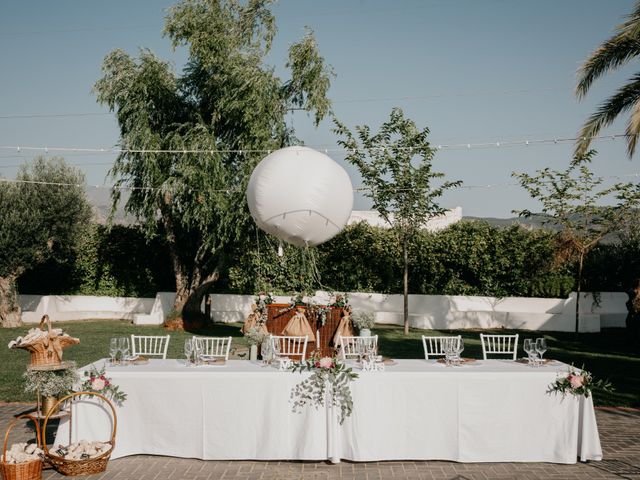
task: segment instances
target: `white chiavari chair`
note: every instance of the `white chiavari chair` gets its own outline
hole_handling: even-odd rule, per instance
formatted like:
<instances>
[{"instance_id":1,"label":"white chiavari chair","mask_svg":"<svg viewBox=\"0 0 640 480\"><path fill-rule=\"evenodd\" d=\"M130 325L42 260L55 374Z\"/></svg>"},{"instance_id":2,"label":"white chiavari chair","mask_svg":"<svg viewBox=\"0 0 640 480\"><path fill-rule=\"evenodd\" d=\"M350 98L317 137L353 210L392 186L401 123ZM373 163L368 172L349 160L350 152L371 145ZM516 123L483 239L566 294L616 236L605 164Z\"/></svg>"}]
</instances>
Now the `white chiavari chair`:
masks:
<instances>
[{"instance_id":1,"label":"white chiavari chair","mask_svg":"<svg viewBox=\"0 0 640 480\"><path fill-rule=\"evenodd\" d=\"M512 335L490 335L480 334L483 353L483 357L486 361L488 355L492 355L511 356L514 361L517 357L518 340L519 336L518 334Z\"/></svg>"},{"instance_id":2,"label":"white chiavari chair","mask_svg":"<svg viewBox=\"0 0 640 480\"><path fill-rule=\"evenodd\" d=\"M162 359L166 359L170 335L162 336L155 336L135 335L131 334L131 344L132 354L134 357L139 355L161 357Z\"/></svg>"},{"instance_id":3,"label":"white chiavari chair","mask_svg":"<svg viewBox=\"0 0 640 480\"><path fill-rule=\"evenodd\" d=\"M427 360L431 357L444 357L445 355L444 347L447 342L455 342L456 346L459 346L461 339L461 335L455 336L428 336L422 335L422 340L425 358Z\"/></svg>"},{"instance_id":4,"label":"white chiavari chair","mask_svg":"<svg viewBox=\"0 0 640 480\"><path fill-rule=\"evenodd\" d=\"M306 353L308 341L308 336L281 336L271 335L270 339L272 351L275 352L277 357L285 358L289 358L293 360L304 360L306 357Z\"/></svg>"},{"instance_id":5,"label":"white chiavari chair","mask_svg":"<svg viewBox=\"0 0 640 480\"><path fill-rule=\"evenodd\" d=\"M206 355L207 357L228 359L232 341L232 337L214 337L194 336L192 340L196 341L197 340L201 342L203 347L202 355Z\"/></svg>"},{"instance_id":6,"label":"white chiavari chair","mask_svg":"<svg viewBox=\"0 0 640 480\"><path fill-rule=\"evenodd\" d=\"M370 349L374 350L376 355L378 348L378 335L372 336L340 336L340 355L343 360L350 359L358 359L361 353L365 353Z\"/></svg>"}]
</instances>

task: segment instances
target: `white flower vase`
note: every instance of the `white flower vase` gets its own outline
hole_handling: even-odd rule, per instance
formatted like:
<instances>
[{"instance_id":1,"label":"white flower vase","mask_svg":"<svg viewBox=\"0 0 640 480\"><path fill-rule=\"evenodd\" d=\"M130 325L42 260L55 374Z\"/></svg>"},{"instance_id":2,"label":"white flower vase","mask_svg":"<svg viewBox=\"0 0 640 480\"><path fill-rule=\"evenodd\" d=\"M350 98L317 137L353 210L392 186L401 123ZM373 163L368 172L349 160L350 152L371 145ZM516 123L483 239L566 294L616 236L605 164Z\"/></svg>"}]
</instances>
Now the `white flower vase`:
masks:
<instances>
[{"instance_id":1,"label":"white flower vase","mask_svg":"<svg viewBox=\"0 0 640 480\"><path fill-rule=\"evenodd\" d=\"M249 355L249 360L252 361L257 361L258 357L258 346L254 344L250 346Z\"/></svg>"},{"instance_id":2,"label":"white flower vase","mask_svg":"<svg viewBox=\"0 0 640 480\"><path fill-rule=\"evenodd\" d=\"M364 328L359 330L359 336L362 337L367 337L371 336L371 330L367 328Z\"/></svg>"}]
</instances>

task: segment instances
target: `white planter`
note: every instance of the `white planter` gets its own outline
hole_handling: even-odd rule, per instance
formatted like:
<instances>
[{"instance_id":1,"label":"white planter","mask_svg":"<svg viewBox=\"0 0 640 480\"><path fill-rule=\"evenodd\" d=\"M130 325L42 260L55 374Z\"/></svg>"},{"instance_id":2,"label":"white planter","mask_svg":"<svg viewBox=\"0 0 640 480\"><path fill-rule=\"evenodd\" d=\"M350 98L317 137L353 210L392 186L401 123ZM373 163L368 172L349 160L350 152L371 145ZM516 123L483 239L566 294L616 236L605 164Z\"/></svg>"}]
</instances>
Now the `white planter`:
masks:
<instances>
[{"instance_id":1,"label":"white planter","mask_svg":"<svg viewBox=\"0 0 640 480\"><path fill-rule=\"evenodd\" d=\"M363 329L360 329L359 334L359 336L363 337L367 337L371 336L371 330L367 328Z\"/></svg>"},{"instance_id":2,"label":"white planter","mask_svg":"<svg viewBox=\"0 0 640 480\"><path fill-rule=\"evenodd\" d=\"M249 360L252 361L257 361L258 353L258 346L256 345L251 345L250 347L249 356Z\"/></svg>"}]
</instances>

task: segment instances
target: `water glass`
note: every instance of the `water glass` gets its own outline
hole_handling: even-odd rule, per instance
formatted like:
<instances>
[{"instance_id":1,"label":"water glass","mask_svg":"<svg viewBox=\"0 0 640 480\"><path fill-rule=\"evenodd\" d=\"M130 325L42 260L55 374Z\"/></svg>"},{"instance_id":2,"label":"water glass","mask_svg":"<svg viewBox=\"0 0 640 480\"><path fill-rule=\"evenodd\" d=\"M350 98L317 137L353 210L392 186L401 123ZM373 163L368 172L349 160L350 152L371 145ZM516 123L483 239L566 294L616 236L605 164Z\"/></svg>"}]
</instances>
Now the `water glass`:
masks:
<instances>
[{"instance_id":1,"label":"water glass","mask_svg":"<svg viewBox=\"0 0 640 480\"><path fill-rule=\"evenodd\" d=\"M192 340L193 339L186 339L184 343L184 354L186 358L186 366L190 366L193 353L194 347Z\"/></svg>"},{"instance_id":2,"label":"water glass","mask_svg":"<svg viewBox=\"0 0 640 480\"><path fill-rule=\"evenodd\" d=\"M110 361L111 365L115 365L116 363L116 359L118 352L118 339L116 338L111 338L109 348Z\"/></svg>"}]
</instances>

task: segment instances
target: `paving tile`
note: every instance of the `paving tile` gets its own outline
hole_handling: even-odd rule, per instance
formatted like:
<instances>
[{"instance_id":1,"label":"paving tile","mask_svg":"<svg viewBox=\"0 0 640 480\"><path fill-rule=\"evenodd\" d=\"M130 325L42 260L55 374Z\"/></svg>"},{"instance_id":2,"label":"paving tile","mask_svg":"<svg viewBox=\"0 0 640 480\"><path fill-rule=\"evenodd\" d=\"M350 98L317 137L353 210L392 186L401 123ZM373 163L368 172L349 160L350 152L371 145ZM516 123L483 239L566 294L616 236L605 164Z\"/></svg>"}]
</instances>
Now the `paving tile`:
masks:
<instances>
[{"instance_id":1,"label":"paving tile","mask_svg":"<svg viewBox=\"0 0 640 480\"><path fill-rule=\"evenodd\" d=\"M567 465L543 463L485 463L475 464L438 461L376 462L343 462L337 465L321 462L207 461L145 455L129 457L110 461L106 472L89 477L93 480L307 480L397 480L427 480L444 479L448 480L551 479L575 480L590 479L613 479L640 480L640 410L605 408L595 410L604 454L604 461ZM14 415L27 411L33 406L28 404L1 404L0 409L0 433L4 432ZM13 430L11 437L13 442L33 439L33 429L25 422ZM59 480L65 477L52 470L44 470L42 480Z\"/></svg>"}]
</instances>

